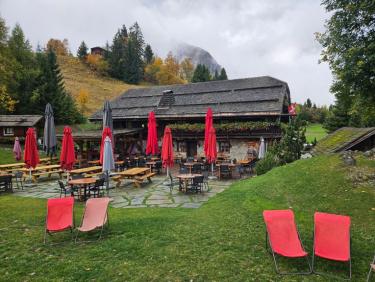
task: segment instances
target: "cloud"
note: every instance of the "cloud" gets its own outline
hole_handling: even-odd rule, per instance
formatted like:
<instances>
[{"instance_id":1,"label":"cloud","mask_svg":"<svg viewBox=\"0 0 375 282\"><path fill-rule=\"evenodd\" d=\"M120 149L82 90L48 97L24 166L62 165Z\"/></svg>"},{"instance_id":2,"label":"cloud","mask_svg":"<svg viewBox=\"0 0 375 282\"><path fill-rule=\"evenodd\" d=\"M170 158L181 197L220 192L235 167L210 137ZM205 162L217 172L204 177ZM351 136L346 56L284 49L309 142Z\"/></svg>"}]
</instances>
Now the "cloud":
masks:
<instances>
[{"instance_id":1,"label":"cloud","mask_svg":"<svg viewBox=\"0 0 375 282\"><path fill-rule=\"evenodd\" d=\"M230 78L235 78L264 75L270 75L288 82L293 100L303 103L308 97L318 104L328 104L333 102L334 98L329 92L332 76L327 64L318 64L321 48L314 38L315 32L324 30L324 22L327 16L319 1L301 0L287 0L281 1L267 0L213 1L164 0L160 1L145 0L141 1L119 0L96 1L58 0L53 1L47 0L0 0L0 10L8 25L13 26L16 22L20 23L34 47L39 43L43 45L51 38L68 38L73 54L83 39L90 46L104 45L112 40L114 34L123 23L128 27L137 20L143 31L146 42L150 43L156 53L163 57L177 42L184 42L201 47L210 52L221 65L225 67Z\"/></svg>"}]
</instances>

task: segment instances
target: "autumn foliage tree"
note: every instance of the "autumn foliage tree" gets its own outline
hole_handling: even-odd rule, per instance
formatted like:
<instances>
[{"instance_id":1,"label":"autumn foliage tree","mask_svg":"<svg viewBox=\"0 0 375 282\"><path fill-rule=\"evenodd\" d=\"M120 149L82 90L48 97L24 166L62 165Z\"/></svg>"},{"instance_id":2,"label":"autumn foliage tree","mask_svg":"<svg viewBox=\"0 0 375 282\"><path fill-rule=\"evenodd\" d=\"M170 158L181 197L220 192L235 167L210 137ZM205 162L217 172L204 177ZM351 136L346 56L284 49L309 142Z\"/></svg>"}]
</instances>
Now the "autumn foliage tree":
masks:
<instances>
[{"instance_id":1,"label":"autumn foliage tree","mask_svg":"<svg viewBox=\"0 0 375 282\"><path fill-rule=\"evenodd\" d=\"M67 39L63 39L63 41L62 41L58 39L53 39L51 38L47 43L46 49L48 50L52 50L56 55L59 55L64 56L69 55L69 46L68 41Z\"/></svg>"},{"instance_id":2,"label":"autumn foliage tree","mask_svg":"<svg viewBox=\"0 0 375 282\"><path fill-rule=\"evenodd\" d=\"M77 97L77 101L80 107L81 113L84 114L87 110L87 104L89 100L89 93L87 89L80 89Z\"/></svg>"},{"instance_id":3,"label":"autumn foliage tree","mask_svg":"<svg viewBox=\"0 0 375 282\"><path fill-rule=\"evenodd\" d=\"M193 76L194 70L194 66L191 58L186 58L180 62L180 77L186 81L189 82L191 82Z\"/></svg>"}]
</instances>

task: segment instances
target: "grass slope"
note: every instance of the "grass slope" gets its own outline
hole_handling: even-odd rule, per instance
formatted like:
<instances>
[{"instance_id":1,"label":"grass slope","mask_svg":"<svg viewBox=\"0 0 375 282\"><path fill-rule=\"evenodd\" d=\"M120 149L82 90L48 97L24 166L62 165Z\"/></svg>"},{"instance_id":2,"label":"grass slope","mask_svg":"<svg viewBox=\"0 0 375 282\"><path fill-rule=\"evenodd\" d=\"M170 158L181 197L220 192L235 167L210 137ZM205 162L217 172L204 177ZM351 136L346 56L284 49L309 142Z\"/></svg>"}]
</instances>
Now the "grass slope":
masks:
<instances>
[{"instance_id":1,"label":"grass slope","mask_svg":"<svg viewBox=\"0 0 375 282\"><path fill-rule=\"evenodd\" d=\"M309 124L306 128L306 134L305 134L307 142L311 143L312 142L313 142L316 137L317 142L318 141L325 137L327 134L327 130L323 128L322 124Z\"/></svg>"},{"instance_id":2,"label":"grass slope","mask_svg":"<svg viewBox=\"0 0 375 282\"><path fill-rule=\"evenodd\" d=\"M58 62L62 72L66 89L71 93L74 98L78 96L80 89L86 89L89 93L89 100L87 104L87 110L86 115L90 115L102 107L105 99L112 99L123 93L125 91L131 88L136 88L136 85L130 85L118 80L107 77L101 76L91 70L77 58L69 56L58 56Z\"/></svg>"},{"instance_id":3,"label":"grass slope","mask_svg":"<svg viewBox=\"0 0 375 282\"><path fill-rule=\"evenodd\" d=\"M289 276L282 278L275 274L272 259L265 249L265 229L262 217L263 209L280 209L293 208L302 239L307 249L311 254L312 244L313 214L316 210L350 215L352 219L352 237L353 281L364 281L372 255L375 242L374 207L375 193L374 188L369 186L355 187L345 178L348 171L337 155L333 156L322 156L311 159L298 161L289 165L277 168L266 174L252 179L240 181L196 210L163 208L134 209L110 209L110 231L101 242L76 245L70 242L55 246L44 246L42 242L45 205L45 200L20 198L10 195L0 196L0 277L4 280L72 281L83 280L114 281L273 281L327 281L327 278L313 275L307 276ZM76 223L82 214L82 204L77 204L75 211ZM282 261L282 267L292 270L296 264L290 261ZM358 162L361 166L367 166L374 161L365 161L360 158ZM339 266L331 271L341 272L345 269ZM68 239L69 235L61 236L56 240Z\"/></svg>"}]
</instances>

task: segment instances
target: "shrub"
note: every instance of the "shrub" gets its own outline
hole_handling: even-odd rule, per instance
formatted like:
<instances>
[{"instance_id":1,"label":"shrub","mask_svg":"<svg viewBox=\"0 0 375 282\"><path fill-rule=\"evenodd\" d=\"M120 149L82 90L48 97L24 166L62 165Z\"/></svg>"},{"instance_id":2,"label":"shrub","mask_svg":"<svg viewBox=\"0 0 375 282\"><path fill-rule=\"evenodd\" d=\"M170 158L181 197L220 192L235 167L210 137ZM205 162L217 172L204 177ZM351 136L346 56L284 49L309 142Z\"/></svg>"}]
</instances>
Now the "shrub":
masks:
<instances>
[{"instance_id":1,"label":"shrub","mask_svg":"<svg viewBox=\"0 0 375 282\"><path fill-rule=\"evenodd\" d=\"M261 175L271 170L271 169L280 165L280 162L278 156L278 150L277 146L274 147L269 149L266 154L264 159L259 160L256 164L255 170L256 170L257 175Z\"/></svg>"}]
</instances>

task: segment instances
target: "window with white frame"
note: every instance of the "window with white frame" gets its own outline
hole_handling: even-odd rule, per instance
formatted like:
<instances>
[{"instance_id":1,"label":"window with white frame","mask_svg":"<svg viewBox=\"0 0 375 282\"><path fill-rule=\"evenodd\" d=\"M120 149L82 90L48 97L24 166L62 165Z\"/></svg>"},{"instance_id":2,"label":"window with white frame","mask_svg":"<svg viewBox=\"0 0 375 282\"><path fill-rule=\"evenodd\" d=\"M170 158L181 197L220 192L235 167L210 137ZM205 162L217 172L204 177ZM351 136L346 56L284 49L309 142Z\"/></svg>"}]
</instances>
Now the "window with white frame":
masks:
<instances>
[{"instance_id":1,"label":"window with white frame","mask_svg":"<svg viewBox=\"0 0 375 282\"><path fill-rule=\"evenodd\" d=\"M3 129L4 136L12 136L14 135L14 131L12 127L7 127Z\"/></svg>"},{"instance_id":2,"label":"window with white frame","mask_svg":"<svg viewBox=\"0 0 375 282\"><path fill-rule=\"evenodd\" d=\"M219 141L219 152L224 153L230 153L230 142L228 141Z\"/></svg>"}]
</instances>

